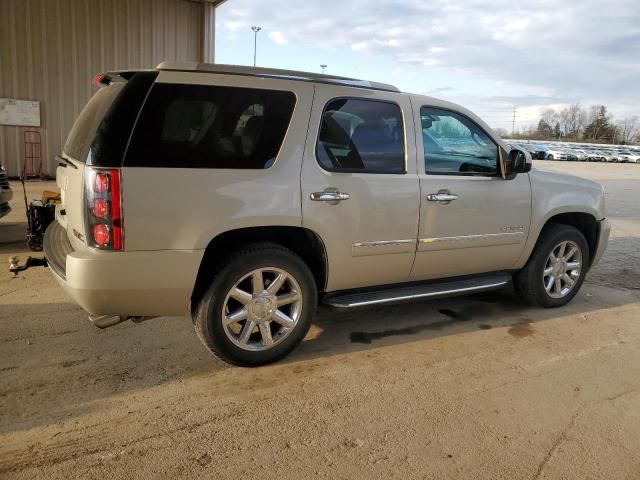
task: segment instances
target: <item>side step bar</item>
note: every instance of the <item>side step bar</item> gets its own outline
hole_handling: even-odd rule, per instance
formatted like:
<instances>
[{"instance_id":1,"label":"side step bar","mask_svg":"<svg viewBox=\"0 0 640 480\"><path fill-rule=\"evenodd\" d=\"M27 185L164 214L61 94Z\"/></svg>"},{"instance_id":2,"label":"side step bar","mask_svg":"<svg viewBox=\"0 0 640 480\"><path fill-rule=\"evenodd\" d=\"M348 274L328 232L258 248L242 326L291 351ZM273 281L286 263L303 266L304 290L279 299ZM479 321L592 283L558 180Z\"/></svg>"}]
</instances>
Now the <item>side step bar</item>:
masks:
<instances>
[{"instance_id":1,"label":"side step bar","mask_svg":"<svg viewBox=\"0 0 640 480\"><path fill-rule=\"evenodd\" d=\"M324 303L334 308L352 308L373 305L408 301L425 298L432 298L473 293L498 289L508 285L513 281L509 274L493 274L478 277L455 280L447 280L437 283L415 284L407 286L393 286L387 289L347 291L330 294L325 298Z\"/></svg>"}]
</instances>

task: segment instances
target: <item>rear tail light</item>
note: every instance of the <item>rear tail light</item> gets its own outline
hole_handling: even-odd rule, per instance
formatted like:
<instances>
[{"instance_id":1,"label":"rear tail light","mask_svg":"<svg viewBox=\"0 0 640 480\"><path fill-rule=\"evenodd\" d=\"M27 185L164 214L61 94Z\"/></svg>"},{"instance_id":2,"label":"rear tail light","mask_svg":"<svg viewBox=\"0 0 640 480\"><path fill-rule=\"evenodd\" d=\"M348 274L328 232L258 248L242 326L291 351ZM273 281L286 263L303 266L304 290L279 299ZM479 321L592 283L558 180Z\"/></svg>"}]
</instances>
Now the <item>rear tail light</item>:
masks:
<instances>
[{"instance_id":1,"label":"rear tail light","mask_svg":"<svg viewBox=\"0 0 640 480\"><path fill-rule=\"evenodd\" d=\"M89 245L106 250L124 250L124 236L122 212L120 189L120 170L116 169L102 170L96 170L86 167L86 175L85 202L86 200L85 217L86 229Z\"/></svg>"},{"instance_id":2,"label":"rear tail light","mask_svg":"<svg viewBox=\"0 0 640 480\"><path fill-rule=\"evenodd\" d=\"M101 198L96 198L93 202L91 209L92 214L97 218L106 218L109 212L109 206L107 201Z\"/></svg>"},{"instance_id":3,"label":"rear tail light","mask_svg":"<svg viewBox=\"0 0 640 480\"><path fill-rule=\"evenodd\" d=\"M104 224L95 224L93 230L93 239L97 247L104 247L108 246L110 239L109 228Z\"/></svg>"},{"instance_id":4,"label":"rear tail light","mask_svg":"<svg viewBox=\"0 0 640 480\"><path fill-rule=\"evenodd\" d=\"M109 174L102 172L96 172L94 177L93 188L94 193L104 193L108 191L109 187Z\"/></svg>"}]
</instances>

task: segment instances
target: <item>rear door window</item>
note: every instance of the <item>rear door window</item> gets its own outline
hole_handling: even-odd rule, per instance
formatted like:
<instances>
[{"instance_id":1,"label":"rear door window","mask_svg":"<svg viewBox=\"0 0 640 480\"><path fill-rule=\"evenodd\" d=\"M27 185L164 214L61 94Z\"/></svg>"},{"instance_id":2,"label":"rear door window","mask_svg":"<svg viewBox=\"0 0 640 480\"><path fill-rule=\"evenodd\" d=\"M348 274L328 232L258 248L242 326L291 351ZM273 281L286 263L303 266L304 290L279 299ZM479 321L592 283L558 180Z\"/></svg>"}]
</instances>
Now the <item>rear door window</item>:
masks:
<instances>
[{"instance_id":1,"label":"rear door window","mask_svg":"<svg viewBox=\"0 0 640 480\"><path fill-rule=\"evenodd\" d=\"M285 137L295 107L295 96L293 92L220 86L187 85L156 83L152 89L138 121L125 160L125 166L188 168L264 169L273 165Z\"/></svg>"},{"instance_id":2,"label":"rear door window","mask_svg":"<svg viewBox=\"0 0 640 480\"><path fill-rule=\"evenodd\" d=\"M397 104L384 101L344 98L333 100L328 103L323 113L321 126L316 149L316 159L325 170L343 172L383 173L400 174L405 173L404 145L404 135L401 109Z\"/></svg>"}]
</instances>

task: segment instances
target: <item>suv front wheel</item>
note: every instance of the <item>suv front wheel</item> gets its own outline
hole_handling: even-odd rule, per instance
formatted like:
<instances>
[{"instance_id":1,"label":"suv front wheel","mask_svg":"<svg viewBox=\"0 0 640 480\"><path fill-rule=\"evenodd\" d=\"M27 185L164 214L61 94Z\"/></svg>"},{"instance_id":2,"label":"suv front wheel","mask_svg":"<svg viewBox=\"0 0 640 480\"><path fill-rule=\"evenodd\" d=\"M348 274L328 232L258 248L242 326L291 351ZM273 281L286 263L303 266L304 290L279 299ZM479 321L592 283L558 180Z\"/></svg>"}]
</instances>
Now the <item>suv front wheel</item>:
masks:
<instances>
[{"instance_id":1,"label":"suv front wheel","mask_svg":"<svg viewBox=\"0 0 640 480\"><path fill-rule=\"evenodd\" d=\"M566 305L576 295L584 280L589 264L589 251L587 243L582 233L574 227L555 223L544 230L534 251L525 267L516 276L516 285L521 295L528 303L548 308Z\"/></svg>"},{"instance_id":2,"label":"suv front wheel","mask_svg":"<svg viewBox=\"0 0 640 480\"><path fill-rule=\"evenodd\" d=\"M257 366L273 362L283 357L299 344L309 330L317 305L317 291L313 275L303 260L293 252L276 244L262 243L242 248L231 255L218 271L198 307L194 323L197 334L210 351L226 362L240 366Z\"/></svg>"}]
</instances>

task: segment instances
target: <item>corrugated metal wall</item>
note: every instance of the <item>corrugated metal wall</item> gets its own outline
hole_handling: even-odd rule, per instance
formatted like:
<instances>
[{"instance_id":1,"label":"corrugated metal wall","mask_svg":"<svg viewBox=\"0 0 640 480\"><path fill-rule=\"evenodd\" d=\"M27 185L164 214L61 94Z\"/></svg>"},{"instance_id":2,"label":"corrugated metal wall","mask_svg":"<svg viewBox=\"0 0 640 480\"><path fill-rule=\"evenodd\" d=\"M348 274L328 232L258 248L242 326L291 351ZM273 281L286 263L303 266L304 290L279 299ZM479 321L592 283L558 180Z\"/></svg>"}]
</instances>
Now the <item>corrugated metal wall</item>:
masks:
<instances>
[{"instance_id":1,"label":"corrugated metal wall","mask_svg":"<svg viewBox=\"0 0 640 480\"><path fill-rule=\"evenodd\" d=\"M198 61L201 55L202 5L185 0L0 0L0 98L12 98L41 101L41 123L42 149L45 171L49 175L55 175L55 155L59 153L75 118L95 89L91 84L94 74L107 70L154 67L163 60L184 61ZM31 128L0 125L0 161L13 177L19 175L22 162L22 131Z\"/></svg>"}]
</instances>

